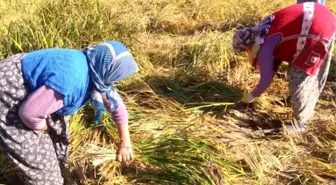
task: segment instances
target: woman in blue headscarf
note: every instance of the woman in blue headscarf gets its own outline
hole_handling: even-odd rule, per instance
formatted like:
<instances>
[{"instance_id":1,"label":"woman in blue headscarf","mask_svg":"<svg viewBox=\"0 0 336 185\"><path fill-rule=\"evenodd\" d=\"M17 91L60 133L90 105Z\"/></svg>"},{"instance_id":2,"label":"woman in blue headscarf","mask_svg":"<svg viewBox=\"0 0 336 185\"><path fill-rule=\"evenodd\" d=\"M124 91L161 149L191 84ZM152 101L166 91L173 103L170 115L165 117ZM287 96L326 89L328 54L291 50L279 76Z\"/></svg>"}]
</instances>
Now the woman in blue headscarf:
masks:
<instances>
[{"instance_id":1,"label":"woman in blue headscarf","mask_svg":"<svg viewBox=\"0 0 336 185\"><path fill-rule=\"evenodd\" d=\"M6 155L25 184L33 185L59 185L64 184L64 171L67 161L67 154L69 143L69 125L65 117L74 113L81 107L89 102L94 105L96 114L95 123L99 123L105 109L109 111L117 125L120 137L120 143L117 158L120 162L134 160L128 127L128 121L126 107L112 84L138 72L138 67L133 57L122 43L115 41L108 41L82 50L66 49L45 49L27 53L16 54L3 60L0 64L0 148ZM4 173L2 169L0 165L0 174Z\"/></svg>"}]
</instances>

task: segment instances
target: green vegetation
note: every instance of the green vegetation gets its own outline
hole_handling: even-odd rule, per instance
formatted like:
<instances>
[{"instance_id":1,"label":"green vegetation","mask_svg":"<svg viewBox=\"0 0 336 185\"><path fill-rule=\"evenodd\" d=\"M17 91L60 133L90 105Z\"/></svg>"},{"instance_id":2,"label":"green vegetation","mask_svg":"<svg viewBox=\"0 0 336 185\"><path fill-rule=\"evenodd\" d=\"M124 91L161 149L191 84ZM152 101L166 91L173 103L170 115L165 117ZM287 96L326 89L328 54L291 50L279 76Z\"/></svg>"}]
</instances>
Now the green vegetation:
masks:
<instances>
[{"instance_id":1,"label":"green vegetation","mask_svg":"<svg viewBox=\"0 0 336 185\"><path fill-rule=\"evenodd\" d=\"M289 121L291 117L290 105L286 102L288 93L285 70L275 79L270 89L257 100L254 107L245 107L235 103L241 96L241 92L251 90L260 78L257 72L250 68L245 55L234 56L231 46L232 35L235 29L251 25L273 11L295 2L287 0L266 1L230 0L117 0L113 1L103 0L2 0L0 4L0 56L3 58L14 53L32 51L37 49L53 47L66 47L80 49L88 45L107 40L120 40L128 46L139 64L140 72L117 85L129 111L130 127L136 160L128 165L114 161L118 140L116 128L110 116L105 114L102 125L93 125L93 112L90 106L78 111L71 119L71 148L69 162L69 184L210 184L280 184L330 184L336 181L336 106L335 101L336 81L329 81L318 104L315 116L307 133L293 136L276 134L269 132L274 125ZM2 168L11 171L5 160L0 154L0 164ZM328 7L332 7L335 13L336 2L328 1Z\"/></svg>"}]
</instances>

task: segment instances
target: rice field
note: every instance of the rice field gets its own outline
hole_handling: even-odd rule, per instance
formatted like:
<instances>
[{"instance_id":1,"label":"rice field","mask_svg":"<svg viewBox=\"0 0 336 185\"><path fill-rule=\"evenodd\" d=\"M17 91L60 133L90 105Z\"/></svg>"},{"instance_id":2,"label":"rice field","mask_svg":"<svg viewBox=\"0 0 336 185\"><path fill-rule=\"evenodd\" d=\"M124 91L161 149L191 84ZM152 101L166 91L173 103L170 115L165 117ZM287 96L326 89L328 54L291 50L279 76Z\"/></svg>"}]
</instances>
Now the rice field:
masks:
<instances>
[{"instance_id":1,"label":"rice field","mask_svg":"<svg viewBox=\"0 0 336 185\"><path fill-rule=\"evenodd\" d=\"M278 9L294 3L288 0L258 0L254 1L242 0L116 0L1 0L0 5L0 57L4 58L15 53L32 51L37 49L55 47L80 49L88 45L107 40L118 40L126 44L134 56L140 68L139 73L119 83L117 87L128 109L130 130L136 159L131 163L120 163L115 161L118 139L117 130L110 116L105 114L101 125L93 125L93 109L89 106L80 110L70 118L71 142L67 180L69 185L98 185L131 184L221 185L225 184L240 185L295 185L336 184L336 66L334 62L328 83L317 106L315 114L306 134L288 135L274 132L274 128L280 127L291 120L291 112L286 79L286 65L282 66L271 87L252 105L248 106L237 102L244 91L252 91L259 78L259 73L249 66L246 55L234 56L231 45L233 32L237 29L253 25L258 20ZM4 157L0 154L0 184L12 178L11 167ZM326 5L336 13L336 1L328 1Z\"/></svg>"}]
</instances>

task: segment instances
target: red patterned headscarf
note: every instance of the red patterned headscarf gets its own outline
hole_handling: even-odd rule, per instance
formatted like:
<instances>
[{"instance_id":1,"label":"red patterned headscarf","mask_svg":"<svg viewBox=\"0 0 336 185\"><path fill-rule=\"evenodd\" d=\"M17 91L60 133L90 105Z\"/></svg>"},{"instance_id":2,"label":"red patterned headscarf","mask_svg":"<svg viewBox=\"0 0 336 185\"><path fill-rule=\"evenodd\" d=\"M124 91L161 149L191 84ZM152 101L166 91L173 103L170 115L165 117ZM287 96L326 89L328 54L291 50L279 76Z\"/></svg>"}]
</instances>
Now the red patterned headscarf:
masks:
<instances>
[{"instance_id":1,"label":"red patterned headscarf","mask_svg":"<svg viewBox=\"0 0 336 185\"><path fill-rule=\"evenodd\" d=\"M264 38L270 29L271 26L275 16L271 15L266 17L261 21L259 22L253 27L246 29L237 30L234 35L233 38L233 49L235 53L239 53L240 52L245 51L246 46L251 46L256 43L260 45L264 43Z\"/></svg>"}]
</instances>

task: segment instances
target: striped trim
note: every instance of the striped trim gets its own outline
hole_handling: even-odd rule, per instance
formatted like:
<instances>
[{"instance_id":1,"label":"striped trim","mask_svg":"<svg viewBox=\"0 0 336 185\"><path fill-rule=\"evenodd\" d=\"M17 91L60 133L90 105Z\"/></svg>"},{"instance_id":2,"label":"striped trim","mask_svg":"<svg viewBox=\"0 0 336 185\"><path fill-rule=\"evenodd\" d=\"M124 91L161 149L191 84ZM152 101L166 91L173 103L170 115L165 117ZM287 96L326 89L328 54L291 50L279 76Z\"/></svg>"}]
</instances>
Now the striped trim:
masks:
<instances>
[{"instance_id":1,"label":"striped trim","mask_svg":"<svg viewBox=\"0 0 336 185\"><path fill-rule=\"evenodd\" d=\"M324 44L329 44L330 42L331 41L325 38L320 37L313 34L304 35L298 34L296 35L294 35L283 38L281 42L283 42L294 39L297 39L301 37L312 38L321 42L326 43Z\"/></svg>"},{"instance_id":2,"label":"striped trim","mask_svg":"<svg viewBox=\"0 0 336 185\"><path fill-rule=\"evenodd\" d=\"M314 3L312 2L305 2L307 3L303 3L303 10L304 16L300 35L308 35L311 27L314 14ZM307 37L299 37L297 43L297 49L295 55L294 53L294 58L296 58L298 56L305 46L306 45Z\"/></svg>"},{"instance_id":3,"label":"striped trim","mask_svg":"<svg viewBox=\"0 0 336 185\"><path fill-rule=\"evenodd\" d=\"M131 54L127 51L125 51L117 55L116 54L115 50L111 44L107 43L102 43L102 45L104 45L108 47L112 55L112 62L110 63L113 63L121 58L125 56L129 56L127 55L131 56Z\"/></svg>"},{"instance_id":4,"label":"striped trim","mask_svg":"<svg viewBox=\"0 0 336 185\"><path fill-rule=\"evenodd\" d=\"M131 56L131 55L128 51L124 51L126 52L123 52L118 55L117 54L116 60L118 60L123 57L126 56Z\"/></svg>"}]
</instances>

